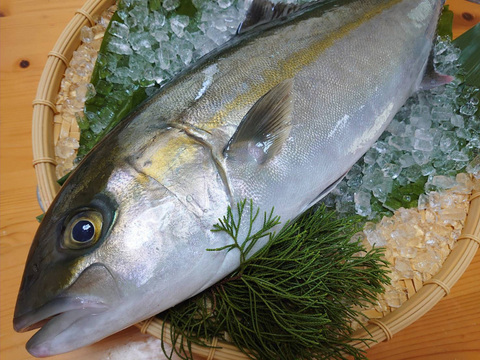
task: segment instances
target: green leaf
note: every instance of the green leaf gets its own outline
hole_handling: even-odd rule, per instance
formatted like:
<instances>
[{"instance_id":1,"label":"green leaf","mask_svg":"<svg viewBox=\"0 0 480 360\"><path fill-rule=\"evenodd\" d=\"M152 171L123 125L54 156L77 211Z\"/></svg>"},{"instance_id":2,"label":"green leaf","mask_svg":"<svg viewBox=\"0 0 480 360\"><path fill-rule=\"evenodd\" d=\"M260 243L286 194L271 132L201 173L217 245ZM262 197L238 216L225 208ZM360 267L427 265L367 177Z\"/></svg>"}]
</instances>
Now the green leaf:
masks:
<instances>
[{"instance_id":1,"label":"green leaf","mask_svg":"<svg viewBox=\"0 0 480 360\"><path fill-rule=\"evenodd\" d=\"M177 10L178 14L182 15L186 15L192 18L194 17L197 11L196 7L193 4L192 0L181 0L181 2L180 6Z\"/></svg>"},{"instance_id":2,"label":"green leaf","mask_svg":"<svg viewBox=\"0 0 480 360\"><path fill-rule=\"evenodd\" d=\"M446 5L443 10L438 24L437 32L440 37L444 38L448 36L451 40L453 37L453 25L454 13L450 10L449 9L449 5Z\"/></svg>"},{"instance_id":3,"label":"green leaf","mask_svg":"<svg viewBox=\"0 0 480 360\"><path fill-rule=\"evenodd\" d=\"M44 213L36 217L37 221L40 223L43 219L45 215Z\"/></svg>"},{"instance_id":4,"label":"green leaf","mask_svg":"<svg viewBox=\"0 0 480 360\"><path fill-rule=\"evenodd\" d=\"M71 174L72 172L72 171L68 173L61 178L57 180L57 182L60 186L64 186L63 185Z\"/></svg>"},{"instance_id":5,"label":"green leaf","mask_svg":"<svg viewBox=\"0 0 480 360\"><path fill-rule=\"evenodd\" d=\"M480 88L480 24L477 25L456 39L453 43L463 51L459 59L466 73L466 84Z\"/></svg>"}]
</instances>

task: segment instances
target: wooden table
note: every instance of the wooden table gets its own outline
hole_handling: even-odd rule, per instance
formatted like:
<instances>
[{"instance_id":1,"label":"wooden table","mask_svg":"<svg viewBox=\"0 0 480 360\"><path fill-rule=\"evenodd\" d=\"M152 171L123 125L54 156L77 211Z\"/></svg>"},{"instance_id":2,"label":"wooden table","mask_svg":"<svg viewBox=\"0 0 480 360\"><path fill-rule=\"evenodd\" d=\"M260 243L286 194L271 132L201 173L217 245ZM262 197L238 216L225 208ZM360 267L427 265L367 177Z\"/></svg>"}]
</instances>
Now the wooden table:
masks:
<instances>
[{"instance_id":1,"label":"wooden table","mask_svg":"<svg viewBox=\"0 0 480 360\"><path fill-rule=\"evenodd\" d=\"M1 238L0 289L1 322L0 333L0 359L5 360L33 359L23 348L31 334L16 334L12 328L12 320L16 297L26 257L33 237L38 225L34 217L41 213L36 201L36 179L32 165L31 132L32 101L35 95L37 85L49 51L76 10L83 6L84 0L3 0L0 6L1 65L1 130L0 135L1 153L0 234ZM377 345L368 352L369 359L417 359L480 360L480 252L463 277L455 286L449 296L444 299L429 313L409 328L396 335L390 342ZM110 358L109 351L126 345L127 341L138 340L138 329L130 328L95 345L67 354L55 357L53 359L82 359L97 360ZM456 13L456 35L480 21L480 7L464 0L450 0L451 7ZM148 359L164 358L155 350ZM137 356L123 359L139 360Z\"/></svg>"}]
</instances>

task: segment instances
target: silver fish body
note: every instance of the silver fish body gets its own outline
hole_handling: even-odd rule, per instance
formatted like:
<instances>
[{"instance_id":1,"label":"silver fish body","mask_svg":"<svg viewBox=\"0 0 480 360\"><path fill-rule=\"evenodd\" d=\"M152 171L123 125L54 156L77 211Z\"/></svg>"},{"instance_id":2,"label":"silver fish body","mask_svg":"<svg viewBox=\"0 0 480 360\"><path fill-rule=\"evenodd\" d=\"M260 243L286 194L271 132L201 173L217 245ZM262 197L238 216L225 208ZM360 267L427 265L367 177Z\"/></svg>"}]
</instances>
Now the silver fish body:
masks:
<instances>
[{"instance_id":1,"label":"silver fish body","mask_svg":"<svg viewBox=\"0 0 480 360\"><path fill-rule=\"evenodd\" d=\"M236 268L239 263L238 252L206 252L207 248L218 248L232 242L225 234L210 232L214 223L226 213L227 207L245 199L252 199L256 207L268 211L273 207L284 223L296 217L324 196L377 139L409 96L419 88L427 65L443 0L344 0L322 2L293 16L287 21L263 25L240 34L224 46L182 73L127 118L88 155L63 187L41 223L28 258L15 313L14 326L19 331L27 330L50 316L54 316L26 345L34 356L49 356L85 346L166 309L214 284ZM84 243L73 240L79 224L86 233L94 228L94 236Z\"/></svg>"}]
</instances>

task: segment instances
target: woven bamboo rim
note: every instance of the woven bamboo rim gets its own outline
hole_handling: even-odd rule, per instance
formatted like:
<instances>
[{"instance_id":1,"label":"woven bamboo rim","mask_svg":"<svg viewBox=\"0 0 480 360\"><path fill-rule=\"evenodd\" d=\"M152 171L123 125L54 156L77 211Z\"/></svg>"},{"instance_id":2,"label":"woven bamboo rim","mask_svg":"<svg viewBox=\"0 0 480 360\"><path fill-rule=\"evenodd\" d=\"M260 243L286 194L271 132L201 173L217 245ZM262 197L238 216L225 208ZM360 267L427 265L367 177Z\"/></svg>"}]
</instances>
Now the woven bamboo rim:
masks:
<instances>
[{"instance_id":1,"label":"woven bamboo rim","mask_svg":"<svg viewBox=\"0 0 480 360\"><path fill-rule=\"evenodd\" d=\"M54 133L54 116L56 112L55 99L69 59L80 44L80 30L85 25L92 24L94 16L99 15L110 6L114 4L116 0L88 0L84 6L76 12L50 53L39 83L36 99L33 103L33 123L32 134L34 165L38 183L40 198L46 209L51 204L59 189L55 176ZM404 280L408 295L408 299L401 307L390 313L379 313L375 311L369 314L371 319L365 330L361 329L353 334L354 338L375 340L370 345L390 339L397 333L419 319L444 297L449 294L450 290L463 274L473 259L480 245L480 192L475 192L471 198L469 213L462 233L455 247L444 263L440 271L431 279L423 284L417 280ZM211 360L246 360L250 359L231 343L215 338L211 343L211 349L192 344L193 353ZM144 333L160 338L171 344L169 323L164 325L160 319L153 317L136 325ZM352 342L356 347L365 349L368 347L362 342ZM164 337L161 331L165 331Z\"/></svg>"}]
</instances>

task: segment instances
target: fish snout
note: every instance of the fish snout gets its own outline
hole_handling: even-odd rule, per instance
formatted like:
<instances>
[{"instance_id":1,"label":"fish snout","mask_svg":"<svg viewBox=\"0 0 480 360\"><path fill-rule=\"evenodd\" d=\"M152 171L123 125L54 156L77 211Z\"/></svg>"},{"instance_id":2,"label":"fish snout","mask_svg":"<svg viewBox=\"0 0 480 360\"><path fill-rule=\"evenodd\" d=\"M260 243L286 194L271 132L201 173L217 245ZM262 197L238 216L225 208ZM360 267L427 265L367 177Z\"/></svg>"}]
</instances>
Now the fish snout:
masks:
<instances>
[{"instance_id":1,"label":"fish snout","mask_svg":"<svg viewBox=\"0 0 480 360\"><path fill-rule=\"evenodd\" d=\"M121 294L113 277L103 264L96 263L87 267L76 279L73 283L65 289L57 285L59 279L49 283L48 278L52 275L52 271L48 271L40 277L26 270L24 276L17 301L13 322L15 331L24 332L41 327L46 324L51 317L73 310L83 310L88 309L102 312L109 308L111 304L120 298ZM59 271L61 269L53 269Z\"/></svg>"},{"instance_id":2,"label":"fish snout","mask_svg":"<svg viewBox=\"0 0 480 360\"><path fill-rule=\"evenodd\" d=\"M16 312L13 321L15 331L20 332L25 332L39 328L40 328L53 318L59 315L71 312L89 309L92 312L102 312L109 309L108 305L98 302L86 301L82 299L67 297L62 298L58 298L51 301L38 308L34 309L22 314Z\"/></svg>"},{"instance_id":3,"label":"fish snout","mask_svg":"<svg viewBox=\"0 0 480 360\"><path fill-rule=\"evenodd\" d=\"M39 305L40 298L44 296L40 294L36 294L36 289L37 291L40 275L39 263L34 258L36 257L32 254L33 246L28 259L24 271L18 294L17 300L14 313L14 319L22 318L25 314L29 313ZM14 327L16 331L21 331L18 322L14 322Z\"/></svg>"}]
</instances>

